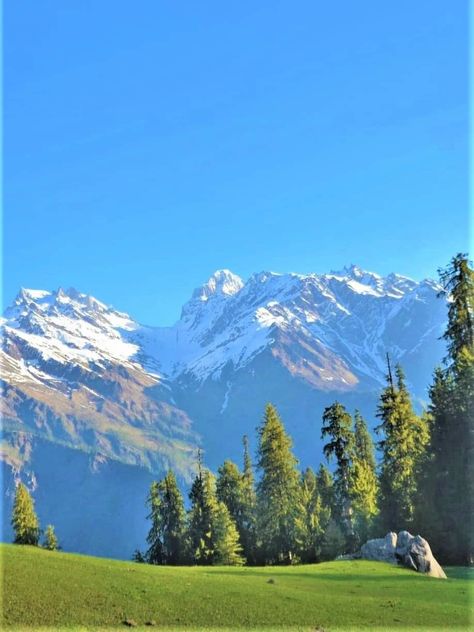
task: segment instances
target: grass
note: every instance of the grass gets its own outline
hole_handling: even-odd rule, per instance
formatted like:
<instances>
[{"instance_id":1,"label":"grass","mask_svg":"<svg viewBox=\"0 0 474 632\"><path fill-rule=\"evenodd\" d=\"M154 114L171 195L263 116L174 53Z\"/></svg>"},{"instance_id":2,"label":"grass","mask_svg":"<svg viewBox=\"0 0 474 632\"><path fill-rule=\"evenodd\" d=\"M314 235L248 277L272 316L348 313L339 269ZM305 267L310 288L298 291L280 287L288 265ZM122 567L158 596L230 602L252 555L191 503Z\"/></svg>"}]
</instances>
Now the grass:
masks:
<instances>
[{"instance_id":1,"label":"grass","mask_svg":"<svg viewBox=\"0 0 474 632\"><path fill-rule=\"evenodd\" d=\"M144 630L153 630L145 623L153 621L160 630L216 630L246 628L257 630L279 629L336 631L377 630L415 631L467 629L473 613L469 603L473 596L473 580L458 569L452 569L453 578L442 580L425 577L404 569L369 561L344 561L305 566L253 568L209 567L157 567L11 545L0 545L3 574L2 628L24 630L48 627L57 630L99 630L103 628L125 630L124 620L134 620Z\"/></svg>"}]
</instances>

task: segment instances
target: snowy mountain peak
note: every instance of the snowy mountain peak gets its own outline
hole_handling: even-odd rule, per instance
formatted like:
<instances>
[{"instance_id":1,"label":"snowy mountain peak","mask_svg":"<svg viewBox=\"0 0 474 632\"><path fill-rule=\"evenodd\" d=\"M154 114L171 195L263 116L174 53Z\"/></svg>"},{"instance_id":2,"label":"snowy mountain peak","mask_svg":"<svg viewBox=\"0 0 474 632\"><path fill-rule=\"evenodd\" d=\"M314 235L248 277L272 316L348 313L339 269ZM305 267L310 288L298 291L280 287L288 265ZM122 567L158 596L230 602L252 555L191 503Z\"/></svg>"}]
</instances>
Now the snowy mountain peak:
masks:
<instances>
[{"instance_id":1,"label":"snowy mountain peak","mask_svg":"<svg viewBox=\"0 0 474 632\"><path fill-rule=\"evenodd\" d=\"M197 299L202 301L206 301L213 296L232 296L240 291L244 285L244 283L242 279L227 269L222 269L214 272L205 284L201 287L196 289L193 294L193 299Z\"/></svg>"}]
</instances>

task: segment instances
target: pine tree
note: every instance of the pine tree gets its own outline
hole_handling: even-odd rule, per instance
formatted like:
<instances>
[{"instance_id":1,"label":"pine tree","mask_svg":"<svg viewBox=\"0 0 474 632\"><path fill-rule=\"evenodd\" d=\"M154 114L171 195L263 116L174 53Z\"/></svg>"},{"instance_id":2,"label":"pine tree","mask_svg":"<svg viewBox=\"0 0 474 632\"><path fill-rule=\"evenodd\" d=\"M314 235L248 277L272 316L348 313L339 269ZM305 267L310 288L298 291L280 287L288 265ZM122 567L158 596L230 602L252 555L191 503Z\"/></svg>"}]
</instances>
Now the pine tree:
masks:
<instances>
[{"instance_id":1,"label":"pine tree","mask_svg":"<svg viewBox=\"0 0 474 632\"><path fill-rule=\"evenodd\" d=\"M448 349L447 363L452 362L454 370L458 370L459 364L463 364L465 356L469 356L472 362L474 353L474 273L466 254L459 254L452 259L450 266L444 270L440 270L440 281L443 286L442 294L450 298L448 310L448 325L443 337L447 341Z\"/></svg>"},{"instance_id":2,"label":"pine tree","mask_svg":"<svg viewBox=\"0 0 474 632\"><path fill-rule=\"evenodd\" d=\"M297 461L292 452L292 441L287 434L275 408L269 403L266 408L263 422L259 428L258 468L261 472L261 477L257 489L257 513L258 537L260 548L264 561L268 563L291 563L297 544L296 544L295 521L297 510L299 483L299 475L296 467Z\"/></svg>"},{"instance_id":3,"label":"pine tree","mask_svg":"<svg viewBox=\"0 0 474 632\"><path fill-rule=\"evenodd\" d=\"M354 420L354 448L351 472L350 491L352 506L354 513L354 526L359 544L365 542L368 538L371 531L373 520L377 513L377 501L378 485L373 442L365 422L360 413L356 410Z\"/></svg>"},{"instance_id":4,"label":"pine tree","mask_svg":"<svg viewBox=\"0 0 474 632\"><path fill-rule=\"evenodd\" d=\"M317 488L320 495L323 507L328 508L330 515L330 517L335 514L335 499L334 480L332 475L328 468L323 464L321 464L316 475L317 481Z\"/></svg>"},{"instance_id":5,"label":"pine tree","mask_svg":"<svg viewBox=\"0 0 474 632\"><path fill-rule=\"evenodd\" d=\"M328 461L334 456L337 464L335 475L335 519L340 519L343 530L349 541L353 536L352 512L350 486L351 482L351 463L354 444L354 437L352 429L352 418L341 403L337 402L325 409L323 415L322 438L328 436L330 440L322 449Z\"/></svg>"},{"instance_id":6,"label":"pine tree","mask_svg":"<svg viewBox=\"0 0 474 632\"><path fill-rule=\"evenodd\" d=\"M301 560L305 563L312 563L318 560L321 552L322 537L330 517L330 509L323 506L318 489L316 475L311 468L307 468L302 475L301 480L301 485L296 521L296 539L298 547L298 554Z\"/></svg>"},{"instance_id":7,"label":"pine tree","mask_svg":"<svg viewBox=\"0 0 474 632\"><path fill-rule=\"evenodd\" d=\"M19 483L16 490L11 523L15 534L14 543L19 544L32 545L37 546L39 541L40 533L39 521L35 512L34 502L26 487L23 483Z\"/></svg>"},{"instance_id":8,"label":"pine tree","mask_svg":"<svg viewBox=\"0 0 474 632\"><path fill-rule=\"evenodd\" d=\"M212 514L212 544L213 550L212 563L215 565L224 565L241 566L246 561L242 554L242 547L240 543L238 531L235 522L232 518L229 511L223 502L217 501L213 507Z\"/></svg>"},{"instance_id":9,"label":"pine tree","mask_svg":"<svg viewBox=\"0 0 474 632\"><path fill-rule=\"evenodd\" d=\"M191 545L193 562L203 565L216 564L241 565L245 560L241 554L242 550L239 539L239 535L236 524L225 504L217 498L215 477L207 470L203 470L199 461L199 469L190 493L190 497L192 504L189 516L189 538Z\"/></svg>"},{"instance_id":10,"label":"pine tree","mask_svg":"<svg viewBox=\"0 0 474 632\"><path fill-rule=\"evenodd\" d=\"M380 485L379 491L380 527L384 530L394 530L409 529L413 527L419 468L423 460L429 438L428 419L424 416L420 417L415 414L405 382L405 377L401 366L396 366L396 383L393 379L389 360L388 362L387 386L382 392L377 415L382 422L376 430L384 435L378 445L382 453L382 458L379 481Z\"/></svg>"},{"instance_id":11,"label":"pine tree","mask_svg":"<svg viewBox=\"0 0 474 632\"><path fill-rule=\"evenodd\" d=\"M189 498L191 502L191 508L188 515L188 538L190 550L190 556L193 562L197 564L210 564L212 559L211 536L211 508L209 505L209 497L213 483L210 479L210 473L204 470L201 461L201 454L198 450L198 471L194 480L189 494Z\"/></svg>"},{"instance_id":12,"label":"pine tree","mask_svg":"<svg viewBox=\"0 0 474 632\"><path fill-rule=\"evenodd\" d=\"M58 550L59 546L57 537L55 533L54 525L48 525L45 532L45 537L44 546L47 550L54 551Z\"/></svg>"},{"instance_id":13,"label":"pine tree","mask_svg":"<svg viewBox=\"0 0 474 632\"><path fill-rule=\"evenodd\" d=\"M150 511L149 519L151 519L152 525L147 540L149 547L147 554L148 561L153 564L168 564L175 565L181 563L184 558L185 513L183 499L178 487L174 473L170 470L162 481L152 483L148 500Z\"/></svg>"},{"instance_id":14,"label":"pine tree","mask_svg":"<svg viewBox=\"0 0 474 632\"><path fill-rule=\"evenodd\" d=\"M238 527L242 525L243 511L243 484L242 475L237 465L230 460L226 460L223 465L218 468L218 475L216 483L216 491L218 500L225 504L231 516L236 523Z\"/></svg>"},{"instance_id":15,"label":"pine tree","mask_svg":"<svg viewBox=\"0 0 474 632\"><path fill-rule=\"evenodd\" d=\"M233 520L235 521L245 557L252 564L255 559L255 494L253 472L246 437L244 437L244 470L242 474L236 464L228 460L218 469L218 476L216 484L217 499L225 504Z\"/></svg>"},{"instance_id":16,"label":"pine tree","mask_svg":"<svg viewBox=\"0 0 474 632\"><path fill-rule=\"evenodd\" d=\"M244 452L242 482L242 520L239 527L240 539L243 549L244 556L249 564L255 564L257 559L256 540L256 495L253 468L249 450L249 445L247 436L243 436L243 443Z\"/></svg>"},{"instance_id":17,"label":"pine tree","mask_svg":"<svg viewBox=\"0 0 474 632\"><path fill-rule=\"evenodd\" d=\"M453 258L447 269L440 271L440 279L443 286L442 295L449 297L448 324L444 337L448 350L444 369L436 369L430 395L431 436L428 454L421 470L419 483L420 487L417 527L428 534L435 553L444 563L459 564L469 564L474 562L474 333L473 329L474 313L474 273L466 255L460 254Z\"/></svg>"}]
</instances>

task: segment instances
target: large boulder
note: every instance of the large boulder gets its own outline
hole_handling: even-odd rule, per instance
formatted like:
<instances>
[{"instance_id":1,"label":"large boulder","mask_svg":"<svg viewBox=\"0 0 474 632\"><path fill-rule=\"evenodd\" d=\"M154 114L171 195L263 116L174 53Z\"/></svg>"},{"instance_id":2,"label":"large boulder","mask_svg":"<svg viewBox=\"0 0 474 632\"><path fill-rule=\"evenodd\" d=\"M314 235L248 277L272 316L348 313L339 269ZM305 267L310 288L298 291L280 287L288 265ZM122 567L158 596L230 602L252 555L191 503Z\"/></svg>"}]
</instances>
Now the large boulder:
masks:
<instances>
[{"instance_id":1,"label":"large boulder","mask_svg":"<svg viewBox=\"0 0 474 632\"><path fill-rule=\"evenodd\" d=\"M408 531L401 531L398 535L390 531L384 538L370 540L361 547L360 556L365 559L382 561L396 564L397 563L411 569L438 578L446 578L445 573L433 555L428 542L419 535L413 537Z\"/></svg>"},{"instance_id":2,"label":"large boulder","mask_svg":"<svg viewBox=\"0 0 474 632\"><path fill-rule=\"evenodd\" d=\"M395 553L397 541L397 533L390 532L383 538L368 540L361 548L361 557L365 559L389 562L390 563L396 563Z\"/></svg>"},{"instance_id":3,"label":"large boulder","mask_svg":"<svg viewBox=\"0 0 474 632\"><path fill-rule=\"evenodd\" d=\"M398 535L395 553L398 562L407 567L430 576L440 578L446 579L446 575L432 553L429 543L419 535L413 537L408 531L401 531Z\"/></svg>"}]
</instances>

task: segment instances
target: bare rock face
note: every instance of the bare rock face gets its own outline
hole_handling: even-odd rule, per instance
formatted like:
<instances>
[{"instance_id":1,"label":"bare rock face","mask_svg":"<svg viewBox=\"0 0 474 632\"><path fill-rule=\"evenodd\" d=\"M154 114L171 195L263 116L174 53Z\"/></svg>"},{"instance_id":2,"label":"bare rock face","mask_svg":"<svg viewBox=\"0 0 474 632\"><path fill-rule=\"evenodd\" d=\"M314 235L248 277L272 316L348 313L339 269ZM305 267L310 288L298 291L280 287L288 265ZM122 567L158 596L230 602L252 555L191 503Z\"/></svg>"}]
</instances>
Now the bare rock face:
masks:
<instances>
[{"instance_id":1,"label":"bare rock face","mask_svg":"<svg viewBox=\"0 0 474 632\"><path fill-rule=\"evenodd\" d=\"M361 547L360 556L364 559L382 561L395 564L399 564L415 571L420 572L433 577L446 579L445 573L433 555L428 542L419 535L415 536L406 531L401 531L398 535L394 532L390 532L383 538L370 540Z\"/></svg>"},{"instance_id":2,"label":"bare rock face","mask_svg":"<svg viewBox=\"0 0 474 632\"><path fill-rule=\"evenodd\" d=\"M395 553L398 562L409 568L433 577L446 579L446 575L441 567L433 555L428 542L419 535L413 537L408 531L401 531L398 535Z\"/></svg>"},{"instance_id":3,"label":"bare rock face","mask_svg":"<svg viewBox=\"0 0 474 632\"><path fill-rule=\"evenodd\" d=\"M393 532L389 532L384 538L374 539L367 541L361 548L361 557L365 559L383 561L390 563L396 563L395 553L397 541L397 534Z\"/></svg>"}]
</instances>

